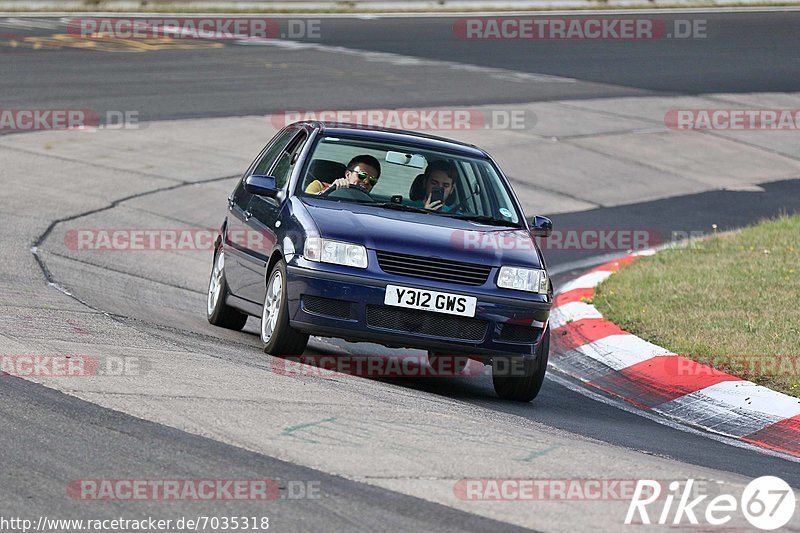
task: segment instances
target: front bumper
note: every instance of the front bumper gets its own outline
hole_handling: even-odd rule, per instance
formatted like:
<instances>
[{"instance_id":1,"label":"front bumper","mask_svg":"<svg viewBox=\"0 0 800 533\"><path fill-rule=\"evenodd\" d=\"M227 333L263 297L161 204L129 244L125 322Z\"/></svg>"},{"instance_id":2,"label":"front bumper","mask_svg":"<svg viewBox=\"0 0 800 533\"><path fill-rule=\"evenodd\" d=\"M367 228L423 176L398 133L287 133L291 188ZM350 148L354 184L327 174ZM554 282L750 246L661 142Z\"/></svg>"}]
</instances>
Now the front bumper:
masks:
<instances>
[{"instance_id":1,"label":"front bumper","mask_svg":"<svg viewBox=\"0 0 800 533\"><path fill-rule=\"evenodd\" d=\"M297 256L288 265L287 293L290 323L293 328L314 335L336 337L351 341L373 342L393 347L421 348L449 354L465 355L487 361L497 355L534 356L549 316L550 302L526 300L479 293L468 286L453 287L423 280L401 277L380 279L354 274L351 269L325 268L330 265L309 262ZM416 288L476 296L478 300L474 319L426 311L415 311L384 305L385 287L388 283Z\"/></svg>"}]
</instances>

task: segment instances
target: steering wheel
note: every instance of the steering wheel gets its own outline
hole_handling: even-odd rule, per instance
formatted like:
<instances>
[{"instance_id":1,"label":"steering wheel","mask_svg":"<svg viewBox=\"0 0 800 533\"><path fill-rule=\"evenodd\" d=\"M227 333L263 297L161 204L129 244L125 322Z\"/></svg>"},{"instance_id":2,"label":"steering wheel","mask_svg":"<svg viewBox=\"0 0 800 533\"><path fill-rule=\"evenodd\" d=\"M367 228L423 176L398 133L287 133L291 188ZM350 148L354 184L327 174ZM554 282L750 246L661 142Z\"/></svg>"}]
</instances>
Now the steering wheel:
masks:
<instances>
[{"instance_id":1,"label":"steering wheel","mask_svg":"<svg viewBox=\"0 0 800 533\"><path fill-rule=\"evenodd\" d=\"M319 196L326 197L338 197L346 199L356 200L357 201L366 199L370 201L375 201L368 192L367 189L361 186L351 184L349 187L337 188L333 186L322 192Z\"/></svg>"}]
</instances>

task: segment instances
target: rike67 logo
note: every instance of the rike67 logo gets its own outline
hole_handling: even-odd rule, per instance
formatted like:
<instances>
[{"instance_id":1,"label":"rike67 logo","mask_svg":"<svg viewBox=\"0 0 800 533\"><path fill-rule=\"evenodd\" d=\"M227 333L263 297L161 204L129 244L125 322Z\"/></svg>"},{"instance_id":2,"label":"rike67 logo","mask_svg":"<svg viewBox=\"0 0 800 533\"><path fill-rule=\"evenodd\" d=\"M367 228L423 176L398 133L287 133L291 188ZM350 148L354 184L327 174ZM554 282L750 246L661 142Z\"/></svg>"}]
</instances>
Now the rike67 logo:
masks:
<instances>
[{"instance_id":1,"label":"rike67 logo","mask_svg":"<svg viewBox=\"0 0 800 533\"><path fill-rule=\"evenodd\" d=\"M662 484L654 480L639 480L625 518L625 524L641 523L647 525L654 523L661 525L683 525L687 523L698 526L703 518L705 523L714 526L723 526L731 522L735 514L741 513L752 526L761 530L776 530L786 525L793 517L796 505L795 495L788 483L778 477L770 476L762 476L750 482L744 489L739 499L730 494L720 494L709 500L707 493L697 496L693 489L695 480L690 479L683 483L673 480L668 486L668 491L662 495ZM652 517L650 511L656 511Z\"/></svg>"}]
</instances>

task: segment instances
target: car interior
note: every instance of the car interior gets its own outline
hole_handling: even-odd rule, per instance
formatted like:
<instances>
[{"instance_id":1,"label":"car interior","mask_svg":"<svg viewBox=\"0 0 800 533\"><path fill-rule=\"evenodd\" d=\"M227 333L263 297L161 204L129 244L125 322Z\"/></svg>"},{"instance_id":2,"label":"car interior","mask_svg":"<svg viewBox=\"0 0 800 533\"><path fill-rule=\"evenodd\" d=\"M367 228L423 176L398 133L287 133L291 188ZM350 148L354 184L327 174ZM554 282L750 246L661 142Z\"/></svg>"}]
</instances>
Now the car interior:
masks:
<instances>
[{"instance_id":1,"label":"car interior","mask_svg":"<svg viewBox=\"0 0 800 533\"><path fill-rule=\"evenodd\" d=\"M510 204L510 198L503 198L504 194L495 190L496 186L480 164L470 160L421 150L409 151L409 147L398 146L393 150L377 149L376 144L348 139L346 144L339 139L325 139L317 145L301 182L300 195L315 180L330 184L337 179L344 177L347 163L357 155L367 154L376 157L381 163L380 179L369 195L378 202L408 203L423 200L425 194L424 171L430 161L445 159L454 164L457 171L454 191L446 201L446 205L456 207L459 212L487 215L508 219L516 216L507 217L508 209L499 209Z\"/></svg>"}]
</instances>

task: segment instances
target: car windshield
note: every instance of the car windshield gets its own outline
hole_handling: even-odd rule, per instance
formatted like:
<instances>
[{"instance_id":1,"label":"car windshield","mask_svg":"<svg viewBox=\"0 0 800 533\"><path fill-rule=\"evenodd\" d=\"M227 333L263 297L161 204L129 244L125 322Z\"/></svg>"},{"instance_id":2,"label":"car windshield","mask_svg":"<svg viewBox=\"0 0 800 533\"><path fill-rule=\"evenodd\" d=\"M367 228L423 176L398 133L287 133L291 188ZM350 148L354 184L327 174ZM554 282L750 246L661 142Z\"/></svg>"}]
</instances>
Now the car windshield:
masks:
<instances>
[{"instance_id":1,"label":"car windshield","mask_svg":"<svg viewBox=\"0 0 800 533\"><path fill-rule=\"evenodd\" d=\"M315 146L298 186L297 194L341 202L352 202L382 208L404 210L465 219L488 224L518 226L522 217L511 197L511 193L492 162L486 158L469 157L404 145L360 139L327 136L320 139ZM331 185L338 179L349 180L348 190ZM357 172L347 172L350 162Z\"/></svg>"}]
</instances>

